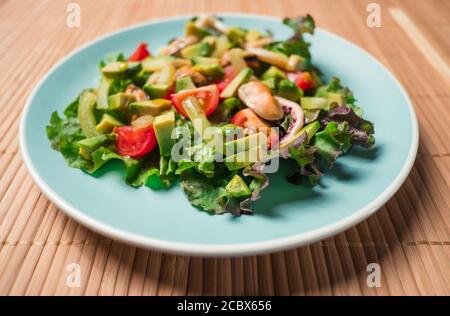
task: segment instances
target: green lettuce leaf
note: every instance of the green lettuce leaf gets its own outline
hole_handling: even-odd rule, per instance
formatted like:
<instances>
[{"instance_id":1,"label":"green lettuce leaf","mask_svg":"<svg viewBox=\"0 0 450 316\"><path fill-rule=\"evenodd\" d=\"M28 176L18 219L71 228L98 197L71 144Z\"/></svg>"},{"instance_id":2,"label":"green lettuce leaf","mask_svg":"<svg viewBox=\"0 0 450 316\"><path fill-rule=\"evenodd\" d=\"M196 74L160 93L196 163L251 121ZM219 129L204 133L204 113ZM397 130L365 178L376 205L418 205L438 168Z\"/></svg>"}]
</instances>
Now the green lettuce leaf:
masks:
<instances>
[{"instance_id":1,"label":"green lettuce leaf","mask_svg":"<svg viewBox=\"0 0 450 316\"><path fill-rule=\"evenodd\" d=\"M340 80L333 76L327 85L322 86L317 89L316 96L319 97L327 98L328 93L336 93L342 96L344 102L346 106L352 109L356 115L362 118L363 114L363 110L358 106L356 104L356 100L354 96L352 91L347 87L342 86Z\"/></svg>"},{"instance_id":2,"label":"green lettuce leaf","mask_svg":"<svg viewBox=\"0 0 450 316\"><path fill-rule=\"evenodd\" d=\"M363 146L367 148L371 148L375 144L375 139L373 135L374 131L373 123L363 119L356 114L353 109L345 106L338 106L327 112L325 117L320 121L324 125L332 121L340 123L345 122L349 124L348 128L350 136L350 140L352 144L357 144Z\"/></svg>"},{"instance_id":3,"label":"green lettuce leaf","mask_svg":"<svg viewBox=\"0 0 450 316\"><path fill-rule=\"evenodd\" d=\"M52 113L49 124L46 128L46 132L52 148L58 151L62 154L69 166L76 168L89 168L93 164L79 155L79 150L78 141L84 139L85 137L81 130L77 116L78 106L78 98L71 103L70 103L64 112L64 117L60 117L56 111Z\"/></svg>"},{"instance_id":4,"label":"green lettuce leaf","mask_svg":"<svg viewBox=\"0 0 450 316\"><path fill-rule=\"evenodd\" d=\"M188 199L191 204L204 210L216 214L222 214L226 212L227 205L233 198L229 194L224 187L219 186L219 187L214 186L212 182L207 178L195 172L192 172L182 175L181 186L187 195Z\"/></svg>"},{"instance_id":5,"label":"green lettuce leaf","mask_svg":"<svg viewBox=\"0 0 450 316\"><path fill-rule=\"evenodd\" d=\"M331 165L333 164L337 157L348 150L351 146L350 138L350 134L348 128L348 123L346 122L339 123L335 122L329 122L323 131L319 132L315 135L314 142L317 152L321 157Z\"/></svg>"},{"instance_id":6,"label":"green lettuce leaf","mask_svg":"<svg viewBox=\"0 0 450 316\"><path fill-rule=\"evenodd\" d=\"M290 157L294 159L299 165L299 166L304 167L309 164L310 164L315 160L315 156L314 155L317 150L317 148L313 146L310 146L302 144L301 146L297 148L293 146L289 147Z\"/></svg>"}]
</instances>

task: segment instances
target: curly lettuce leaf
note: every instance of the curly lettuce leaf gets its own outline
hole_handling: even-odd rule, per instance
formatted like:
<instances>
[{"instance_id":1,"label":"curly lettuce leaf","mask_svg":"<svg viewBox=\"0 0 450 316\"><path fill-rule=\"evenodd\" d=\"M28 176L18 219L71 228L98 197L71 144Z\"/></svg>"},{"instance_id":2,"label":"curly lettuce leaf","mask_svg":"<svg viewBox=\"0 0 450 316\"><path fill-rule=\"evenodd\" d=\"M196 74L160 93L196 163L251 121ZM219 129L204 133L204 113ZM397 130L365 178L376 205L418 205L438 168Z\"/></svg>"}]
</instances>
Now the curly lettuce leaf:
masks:
<instances>
[{"instance_id":1,"label":"curly lettuce leaf","mask_svg":"<svg viewBox=\"0 0 450 316\"><path fill-rule=\"evenodd\" d=\"M301 146L297 148L293 146L289 147L290 157L296 161L299 165L300 167L304 167L307 165L312 163L315 159L315 154L317 150L317 148L313 146L310 146L302 144Z\"/></svg>"},{"instance_id":2,"label":"curly lettuce leaf","mask_svg":"<svg viewBox=\"0 0 450 316\"><path fill-rule=\"evenodd\" d=\"M358 106L356 104L356 100L354 96L352 91L347 87L342 86L340 80L334 76L326 85L322 86L317 89L316 96L319 97L327 98L328 93L336 93L342 96L344 102L346 106L352 109L356 115L362 118L363 114L363 110Z\"/></svg>"},{"instance_id":3,"label":"curly lettuce leaf","mask_svg":"<svg viewBox=\"0 0 450 316\"><path fill-rule=\"evenodd\" d=\"M294 30L294 34L289 40L285 41L279 41L271 43L265 46L265 50L266 49L284 54L288 56L294 54L305 58L305 60L302 69L310 69L311 67L310 58L311 60L311 55L309 51L310 44L304 40L304 33L313 34L315 27L315 23L312 16L308 15L293 19L289 18L285 18L282 22Z\"/></svg>"},{"instance_id":4,"label":"curly lettuce leaf","mask_svg":"<svg viewBox=\"0 0 450 316\"><path fill-rule=\"evenodd\" d=\"M85 137L81 130L77 116L79 98L78 98L68 105L64 112L64 117L60 117L57 111L52 113L49 124L46 128L46 132L52 148L60 152L63 156L69 166L76 168L88 168L91 166L91 162L79 155L79 148L78 141L84 139Z\"/></svg>"},{"instance_id":5,"label":"curly lettuce leaf","mask_svg":"<svg viewBox=\"0 0 450 316\"><path fill-rule=\"evenodd\" d=\"M300 168L291 174L286 177L288 182L292 183L293 184L298 185L303 183L306 178L307 181L310 186L314 186L318 184L320 179L320 177L324 175L320 170L316 163L314 162L301 167Z\"/></svg>"},{"instance_id":6,"label":"curly lettuce leaf","mask_svg":"<svg viewBox=\"0 0 450 316\"><path fill-rule=\"evenodd\" d=\"M326 161L331 165L335 162L336 158L347 151L351 147L350 136L347 122L338 123L333 121L328 123L323 131L319 132L315 135L314 141L314 145L317 149L317 153Z\"/></svg>"},{"instance_id":7,"label":"curly lettuce leaf","mask_svg":"<svg viewBox=\"0 0 450 316\"><path fill-rule=\"evenodd\" d=\"M335 122L340 123L347 122L349 126L348 125L348 130L350 135L350 139L351 143L363 146L367 148L371 148L375 144L375 139L373 135L374 131L373 123L363 119L355 113L353 109L345 106L338 106L327 112L325 117L320 122L325 125L329 122Z\"/></svg>"},{"instance_id":8,"label":"curly lettuce leaf","mask_svg":"<svg viewBox=\"0 0 450 316\"><path fill-rule=\"evenodd\" d=\"M215 187L209 179L195 172L182 175L181 186L187 195L188 199L191 204L204 210L216 214L222 214L226 212L227 205L233 198L229 194L224 187Z\"/></svg>"},{"instance_id":9,"label":"curly lettuce leaf","mask_svg":"<svg viewBox=\"0 0 450 316\"><path fill-rule=\"evenodd\" d=\"M295 33L294 38L298 39L302 38L303 34L314 34L315 26L315 22L313 18L310 14L305 15L307 16L302 16L295 18L284 18L283 23L293 29Z\"/></svg>"}]
</instances>

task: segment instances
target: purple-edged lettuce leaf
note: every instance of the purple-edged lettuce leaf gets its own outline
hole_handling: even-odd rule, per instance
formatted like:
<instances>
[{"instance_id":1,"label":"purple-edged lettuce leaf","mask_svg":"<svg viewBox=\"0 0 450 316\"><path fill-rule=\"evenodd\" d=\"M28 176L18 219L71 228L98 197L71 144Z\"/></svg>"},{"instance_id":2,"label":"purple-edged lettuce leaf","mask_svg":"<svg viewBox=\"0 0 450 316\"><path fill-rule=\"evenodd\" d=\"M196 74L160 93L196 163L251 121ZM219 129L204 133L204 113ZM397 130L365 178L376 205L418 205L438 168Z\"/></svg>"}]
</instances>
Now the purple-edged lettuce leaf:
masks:
<instances>
[{"instance_id":1,"label":"purple-edged lettuce leaf","mask_svg":"<svg viewBox=\"0 0 450 316\"><path fill-rule=\"evenodd\" d=\"M373 123L363 119L359 116L350 108L346 106L337 106L326 113L325 117L321 121L322 125L326 125L330 122L344 123L344 122L348 123L348 131L350 135L350 140L352 144L357 144L363 146L367 148L371 148L375 144L375 139L373 135L374 131Z\"/></svg>"},{"instance_id":2,"label":"purple-edged lettuce leaf","mask_svg":"<svg viewBox=\"0 0 450 316\"><path fill-rule=\"evenodd\" d=\"M331 121L326 124L325 129L317 133L314 138L314 146L317 150L317 154L320 156L331 165L333 164L337 157L346 152L351 146L350 137L350 133L348 129L348 123L344 122L336 123L338 122Z\"/></svg>"}]
</instances>

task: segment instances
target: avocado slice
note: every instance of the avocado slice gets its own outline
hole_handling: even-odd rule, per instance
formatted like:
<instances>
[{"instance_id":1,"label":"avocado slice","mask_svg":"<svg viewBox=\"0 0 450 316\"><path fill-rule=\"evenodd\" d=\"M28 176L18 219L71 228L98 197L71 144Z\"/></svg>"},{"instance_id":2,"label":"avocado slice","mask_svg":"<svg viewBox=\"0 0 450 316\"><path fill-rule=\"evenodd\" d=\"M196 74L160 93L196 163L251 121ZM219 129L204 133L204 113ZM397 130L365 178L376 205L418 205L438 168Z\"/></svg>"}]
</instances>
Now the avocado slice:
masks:
<instances>
[{"instance_id":1,"label":"avocado slice","mask_svg":"<svg viewBox=\"0 0 450 316\"><path fill-rule=\"evenodd\" d=\"M284 79L279 82L277 92L278 95L285 98L293 101L296 102L303 96L303 91L296 86L296 84L286 79Z\"/></svg>"},{"instance_id":2,"label":"avocado slice","mask_svg":"<svg viewBox=\"0 0 450 316\"><path fill-rule=\"evenodd\" d=\"M156 99L152 100L147 100L135 102L131 103L129 108L131 112L140 115L149 115L156 116L162 114L162 113L171 109L171 101L164 99Z\"/></svg>"},{"instance_id":3,"label":"avocado slice","mask_svg":"<svg viewBox=\"0 0 450 316\"><path fill-rule=\"evenodd\" d=\"M284 148L288 147L294 143L302 134L306 133L308 139L306 143L310 143L309 142L315 134L320 128L320 124L317 120L305 126L292 137L289 141L289 142L283 144L280 148Z\"/></svg>"},{"instance_id":4,"label":"avocado slice","mask_svg":"<svg viewBox=\"0 0 450 316\"><path fill-rule=\"evenodd\" d=\"M84 139L78 142L79 148L79 154L84 158L87 160L91 160L92 159L91 154L96 150L102 146L109 138L107 136L102 134L102 135L95 136Z\"/></svg>"},{"instance_id":5,"label":"avocado slice","mask_svg":"<svg viewBox=\"0 0 450 316\"><path fill-rule=\"evenodd\" d=\"M196 71L214 80L222 79L224 75L224 71L222 67L218 64L198 64L192 67L193 71Z\"/></svg>"},{"instance_id":6,"label":"avocado slice","mask_svg":"<svg viewBox=\"0 0 450 316\"><path fill-rule=\"evenodd\" d=\"M140 71L141 69L141 63L137 62L116 61L108 64L101 69L102 73L106 76L110 78L114 78L119 77L125 75L131 75L136 73Z\"/></svg>"},{"instance_id":7,"label":"avocado slice","mask_svg":"<svg viewBox=\"0 0 450 316\"><path fill-rule=\"evenodd\" d=\"M211 55L214 57L219 58L221 58L225 52L226 52L231 48L231 44L229 41L227 36L225 35L220 35L217 39L215 44L215 48Z\"/></svg>"},{"instance_id":8,"label":"avocado slice","mask_svg":"<svg viewBox=\"0 0 450 316\"><path fill-rule=\"evenodd\" d=\"M344 103L344 102L343 98L341 94L329 92L327 95L328 102L330 105L331 107L331 104L335 103L339 105L343 105Z\"/></svg>"},{"instance_id":9,"label":"avocado slice","mask_svg":"<svg viewBox=\"0 0 450 316\"><path fill-rule=\"evenodd\" d=\"M147 72L153 72L158 71L163 68L168 64L170 64L174 61L174 57L170 56L151 56L149 57L148 57L142 61L142 69Z\"/></svg>"},{"instance_id":10,"label":"avocado slice","mask_svg":"<svg viewBox=\"0 0 450 316\"><path fill-rule=\"evenodd\" d=\"M136 101L136 97L132 94L121 92L117 93L108 97L108 109L110 110L127 111L128 109L130 104Z\"/></svg>"},{"instance_id":11,"label":"avocado slice","mask_svg":"<svg viewBox=\"0 0 450 316\"><path fill-rule=\"evenodd\" d=\"M262 133L256 133L228 142L224 143L224 153L227 155L234 155L234 154L249 150L250 148L257 147L267 146L267 136Z\"/></svg>"},{"instance_id":12,"label":"avocado slice","mask_svg":"<svg viewBox=\"0 0 450 316\"><path fill-rule=\"evenodd\" d=\"M185 35L188 36L195 36L201 39L207 36L211 35L211 33L205 28L200 27L196 25L194 21L190 21L186 24L185 29Z\"/></svg>"},{"instance_id":13,"label":"avocado slice","mask_svg":"<svg viewBox=\"0 0 450 316\"><path fill-rule=\"evenodd\" d=\"M234 197L239 198L247 197L251 195L251 192L248 186L244 181L239 175L235 175L229 183L227 184L225 188L229 194L230 194Z\"/></svg>"},{"instance_id":14,"label":"avocado slice","mask_svg":"<svg viewBox=\"0 0 450 316\"><path fill-rule=\"evenodd\" d=\"M230 171L237 170L244 168L254 163L263 158L265 149L260 146L255 146L248 150L239 152L233 155L224 158L225 164Z\"/></svg>"},{"instance_id":15,"label":"avocado slice","mask_svg":"<svg viewBox=\"0 0 450 316\"><path fill-rule=\"evenodd\" d=\"M123 124L118 120L111 115L106 113L102 115L102 118L99 124L97 124L96 128L97 132L102 134L109 133L114 129L114 127L122 126Z\"/></svg>"},{"instance_id":16,"label":"avocado slice","mask_svg":"<svg viewBox=\"0 0 450 316\"><path fill-rule=\"evenodd\" d=\"M78 112L78 118L81 130L86 137L90 137L97 136L98 132L96 130L96 120L94 112L94 108L96 103L97 98L95 94L91 91L85 90L81 95L79 99Z\"/></svg>"},{"instance_id":17,"label":"avocado slice","mask_svg":"<svg viewBox=\"0 0 450 316\"><path fill-rule=\"evenodd\" d=\"M276 90L277 86L277 79L273 78L268 78L270 79L267 79L261 82L267 86L272 90Z\"/></svg>"},{"instance_id":18,"label":"avocado slice","mask_svg":"<svg viewBox=\"0 0 450 316\"><path fill-rule=\"evenodd\" d=\"M192 80L190 76L185 76L176 80L175 85L175 91L178 92L184 90L186 90L195 89L196 87Z\"/></svg>"},{"instance_id":19,"label":"avocado slice","mask_svg":"<svg viewBox=\"0 0 450 316\"><path fill-rule=\"evenodd\" d=\"M165 97L170 87L170 85L168 84L150 84L148 83L143 86L144 91L152 98L154 98L159 99Z\"/></svg>"},{"instance_id":20,"label":"avocado slice","mask_svg":"<svg viewBox=\"0 0 450 316\"><path fill-rule=\"evenodd\" d=\"M237 44L242 45L245 40L246 32L246 31L241 28L237 27L230 27L227 32L227 35L230 41L233 43Z\"/></svg>"},{"instance_id":21,"label":"avocado slice","mask_svg":"<svg viewBox=\"0 0 450 316\"><path fill-rule=\"evenodd\" d=\"M107 109L108 107L108 99L109 91L111 84L113 80L104 76L102 76L97 92L97 103L96 108L99 109Z\"/></svg>"},{"instance_id":22,"label":"avocado slice","mask_svg":"<svg viewBox=\"0 0 450 316\"><path fill-rule=\"evenodd\" d=\"M320 123L317 121L310 123L303 127L299 132L300 135L304 133L306 133L308 138L308 141L312 139L312 138L320 128Z\"/></svg>"},{"instance_id":23,"label":"avocado slice","mask_svg":"<svg viewBox=\"0 0 450 316\"><path fill-rule=\"evenodd\" d=\"M300 100L301 107L304 109L309 110L314 110L323 109L328 110L329 108L329 104L328 99L319 97L302 97Z\"/></svg>"},{"instance_id":24,"label":"avocado slice","mask_svg":"<svg viewBox=\"0 0 450 316\"><path fill-rule=\"evenodd\" d=\"M199 64L202 65L219 65L220 63L220 62L219 58L212 57L208 57L196 56L191 60L197 65Z\"/></svg>"},{"instance_id":25,"label":"avocado slice","mask_svg":"<svg viewBox=\"0 0 450 316\"><path fill-rule=\"evenodd\" d=\"M275 66L270 66L262 75L262 80L267 80L273 78L278 80L287 79L287 77L284 71Z\"/></svg>"},{"instance_id":26,"label":"avocado slice","mask_svg":"<svg viewBox=\"0 0 450 316\"><path fill-rule=\"evenodd\" d=\"M237 92L239 87L243 84L249 81L252 75L253 75L253 71L251 68L245 67L247 68L242 69L239 73L227 86L222 92L220 96L222 98L226 98L233 97Z\"/></svg>"},{"instance_id":27,"label":"avocado slice","mask_svg":"<svg viewBox=\"0 0 450 316\"><path fill-rule=\"evenodd\" d=\"M160 151L161 156L170 156L172 147L174 143L174 138L173 140L171 136L172 132L175 127L175 116L173 111L169 111L165 113L160 115L159 115L154 118L153 125Z\"/></svg>"},{"instance_id":28,"label":"avocado slice","mask_svg":"<svg viewBox=\"0 0 450 316\"><path fill-rule=\"evenodd\" d=\"M181 56L184 58L191 59L197 56L207 56L211 53L212 49L212 48L210 44L206 42L202 42L196 44L190 45L181 50Z\"/></svg>"}]
</instances>

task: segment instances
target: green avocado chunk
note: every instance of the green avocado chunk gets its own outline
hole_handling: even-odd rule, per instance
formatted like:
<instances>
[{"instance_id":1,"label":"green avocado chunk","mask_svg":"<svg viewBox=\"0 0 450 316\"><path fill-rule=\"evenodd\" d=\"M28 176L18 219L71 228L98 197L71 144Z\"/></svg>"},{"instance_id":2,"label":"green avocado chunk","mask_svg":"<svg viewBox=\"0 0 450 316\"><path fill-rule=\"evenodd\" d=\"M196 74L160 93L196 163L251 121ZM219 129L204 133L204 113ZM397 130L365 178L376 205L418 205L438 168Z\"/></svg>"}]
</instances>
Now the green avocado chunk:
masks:
<instances>
[{"instance_id":1,"label":"green avocado chunk","mask_svg":"<svg viewBox=\"0 0 450 316\"><path fill-rule=\"evenodd\" d=\"M222 92L220 96L222 98L226 98L233 97L237 92L239 87L243 84L249 81L252 75L253 75L253 71L252 69L247 67L247 68L242 69L239 73L227 86Z\"/></svg>"},{"instance_id":2,"label":"green avocado chunk","mask_svg":"<svg viewBox=\"0 0 450 316\"><path fill-rule=\"evenodd\" d=\"M221 79L224 75L224 71L222 67L218 64L196 64L191 70L196 71L214 80Z\"/></svg>"},{"instance_id":3,"label":"green avocado chunk","mask_svg":"<svg viewBox=\"0 0 450 316\"><path fill-rule=\"evenodd\" d=\"M211 53L212 49L211 45L209 43L205 42L200 42L202 43L195 44L188 46L181 50L181 56L184 58L191 59L197 56L203 56L203 57L207 56Z\"/></svg>"},{"instance_id":4,"label":"green avocado chunk","mask_svg":"<svg viewBox=\"0 0 450 316\"><path fill-rule=\"evenodd\" d=\"M120 77L124 75L131 75L136 73L140 71L141 69L141 63L137 62L116 61L108 64L102 68L102 73L106 76L112 78Z\"/></svg>"},{"instance_id":5,"label":"green avocado chunk","mask_svg":"<svg viewBox=\"0 0 450 316\"><path fill-rule=\"evenodd\" d=\"M176 80L175 85L175 91L178 92L184 90L186 90L195 89L196 87L192 80L190 76L185 76Z\"/></svg>"},{"instance_id":6,"label":"green avocado chunk","mask_svg":"<svg viewBox=\"0 0 450 316\"><path fill-rule=\"evenodd\" d=\"M291 100L295 102L299 101L300 99L303 95L303 91L296 86L296 84L286 79L284 79L279 82L277 92L278 95L287 99Z\"/></svg>"},{"instance_id":7,"label":"green avocado chunk","mask_svg":"<svg viewBox=\"0 0 450 316\"><path fill-rule=\"evenodd\" d=\"M267 146L267 137L262 133L256 133L225 143L224 146L224 151L225 155L230 156L244 151L248 151L250 148L257 147Z\"/></svg>"},{"instance_id":8,"label":"green avocado chunk","mask_svg":"<svg viewBox=\"0 0 450 316\"><path fill-rule=\"evenodd\" d=\"M256 146L251 148L250 150L244 151L239 152L233 155L229 156L224 159L226 167L231 171L238 170L246 167L260 160L264 154L264 150L260 146Z\"/></svg>"},{"instance_id":9,"label":"green avocado chunk","mask_svg":"<svg viewBox=\"0 0 450 316\"><path fill-rule=\"evenodd\" d=\"M233 43L237 44L242 45L245 40L246 32L244 29L237 27L230 27L227 32L227 35L230 41Z\"/></svg>"},{"instance_id":10,"label":"green avocado chunk","mask_svg":"<svg viewBox=\"0 0 450 316\"><path fill-rule=\"evenodd\" d=\"M102 118L99 124L97 124L96 128L97 132L102 134L109 133L115 128L113 127L118 127L123 125L120 121L113 117L112 115L106 113L104 114L103 114Z\"/></svg>"},{"instance_id":11,"label":"green avocado chunk","mask_svg":"<svg viewBox=\"0 0 450 316\"><path fill-rule=\"evenodd\" d=\"M229 194L230 193L233 197L240 198L247 197L251 195L251 192L248 186L244 181L239 175L235 175L232 179L226 186L225 188Z\"/></svg>"},{"instance_id":12,"label":"green avocado chunk","mask_svg":"<svg viewBox=\"0 0 450 316\"><path fill-rule=\"evenodd\" d=\"M201 39L206 36L212 35L211 34L207 29L197 26L194 21L190 21L186 24L185 29L185 35L188 36L195 36Z\"/></svg>"},{"instance_id":13,"label":"green avocado chunk","mask_svg":"<svg viewBox=\"0 0 450 316\"><path fill-rule=\"evenodd\" d=\"M315 122L310 123L302 128L299 133L300 135L304 133L306 133L306 134L308 138L308 143L320 128L320 123L317 121L313 121Z\"/></svg>"},{"instance_id":14,"label":"green avocado chunk","mask_svg":"<svg viewBox=\"0 0 450 316\"><path fill-rule=\"evenodd\" d=\"M97 92L97 103L96 108L98 109L102 109L106 110L108 107L108 99L109 91L111 84L113 80L104 76L102 76Z\"/></svg>"},{"instance_id":15,"label":"green avocado chunk","mask_svg":"<svg viewBox=\"0 0 450 316\"><path fill-rule=\"evenodd\" d=\"M153 72L158 71L165 67L167 65L172 63L174 59L174 57L170 56L152 56L145 58L142 62L142 69L147 72Z\"/></svg>"},{"instance_id":16,"label":"green avocado chunk","mask_svg":"<svg viewBox=\"0 0 450 316\"><path fill-rule=\"evenodd\" d=\"M277 79L273 78L268 78L270 79L267 79L261 82L267 86L272 90L276 90L277 86Z\"/></svg>"},{"instance_id":17,"label":"green avocado chunk","mask_svg":"<svg viewBox=\"0 0 450 316\"><path fill-rule=\"evenodd\" d=\"M149 83L145 84L143 88L146 93L152 98L163 98L167 93L170 87L170 85L166 84L147 84Z\"/></svg>"},{"instance_id":18,"label":"green avocado chunk","mask_svg":"<svg viewBox=\"0 0 450 316\"><path fill-rule=\"evenodd\" d=\"M156 116L162 114L162 113L171 109L171 103L169 100L163 99L155 99L153 100L146 100L142 101L134 102L130 104L130 110L131 112L142 116L143 115L149 115Z\"/></svg>"},{"instance_id":19,"label":"green avocado chunk","mask_svg":"<svg viewBox=\"0 0 450 316\"><path fill-rule=\"evenodd\" d=\"M199 64L204 65L219 65L220 63L220 62L219 58L213 57L208 57L196 56L191 60L197 65Z\"/></svg>"},{"instance_id":20,"label":"green avocado chunk","mask_svg":"<svg viewBox=\"0 0 450 316\"><path fill-rule=\"evenodd\" d=\"M96 103L97 96L92 92L87 90L82 93L79 100L78 113L78 118L81 130L86 137L98 136L98 133L96 130L96 120L94 112L94 108Z\"/></svg>"},{"instance_id":21,"label":"green avocado chunk","mask_svg":"<svg viewBox=\"0 0 450 316\"><path fill-rule=\"evenodd\" d=\"M275 66L270 66L262 75L262 80L267 80L273 78L277 80L286 79L287 79L287 77L284 71Z\"/></svg>"},{"instance_id":22,"label":"green avocado chunk","mask_svg":"<svg viewBox=\"0 0 450 316\"><path fill-rule=\"evenodd\" d=\"M128 93L120 92L119 93L112 95L108 97L108 109L110 110L127 111L128 109L130 104L136 101L136 97L133 95Z\"/></svg>"},{"instance_id":23,"label":"green avocado chunk","mask_svg":"<svg viewBox=\"0 0 450 316\"><path fill-rule=\"evenodd\" d=\"M97 135L99 136L95 136L84 139L78 142L79 148L79 154L83 157L88 160L92 160L91 154L96 150L102 146L109 138L105 135Z\"/></svg>"},{"instance_id":24,"label":"green avocado chunk","mask_svg":"<svg viewBox=\"0 0 450 316\"><path fill-rule=\"evenodd\" d=\"M329 92L327 95L328 102L330 105L331 107L331 104L336 103L338 105L343 105L344 103L344 102L343 98L341 94Z\"/></svg>"},{"instance_id":25,"label":"green avocado chunk","mask_svg":"<svg viewBox=\"0 0 450 316\"><path fill-rule=\"evenodd\" d=\"M169 111L165 113L160 115L159 115L154 118L153 125L160 151L161 156L170 156L171 154L172 147L174 143L174 139L172 139L172 132L175 127L175 116L173 111Z\"/></svg>"},{"instance_id":26,"label":"green avocado chunk","mask_svg":"<svg viewBox=\"0 0 450 316\"><path fill-rule=\"evenodd\" d=\"M301 107L306 110L315 110L322 109L329 110L329 104L328 99L319 97L302 97L300 100Z\"/></svg>"}]
</instances>

